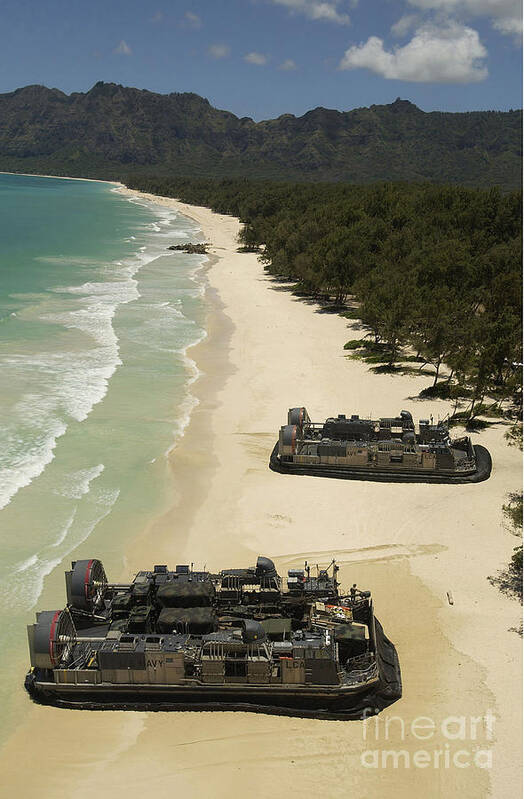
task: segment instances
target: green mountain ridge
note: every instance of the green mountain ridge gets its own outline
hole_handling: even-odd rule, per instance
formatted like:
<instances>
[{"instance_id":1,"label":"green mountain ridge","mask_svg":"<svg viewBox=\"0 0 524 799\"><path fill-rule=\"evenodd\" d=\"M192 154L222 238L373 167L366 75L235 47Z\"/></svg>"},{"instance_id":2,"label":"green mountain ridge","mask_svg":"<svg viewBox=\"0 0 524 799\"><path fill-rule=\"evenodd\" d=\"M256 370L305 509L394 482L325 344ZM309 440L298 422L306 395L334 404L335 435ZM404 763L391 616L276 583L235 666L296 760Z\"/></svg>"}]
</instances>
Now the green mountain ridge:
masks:
<instances>
[{"instance_id":1,"label":"green mountain ridge","mask_svg":"<svg viewBox=\"0 0 524 799\"><path fill-rule=\"evenodd\" d=\"M213 107L208 100L192 93L173 93L166 95L99 81L86 93L65 94L59 90L33 85L0 95L0 170L37 172L121 179L132 173L148 172L216 177L227 176L304 181L347 181L359 183L388 180L444 182L511 188L520 185L522 146L521 135L522 111L425 112L409 101L398 99L390 105L376 105L344 112L318 107L299 117L286 113L276 119L256 122Z\"/></svg>"}]
</instances>

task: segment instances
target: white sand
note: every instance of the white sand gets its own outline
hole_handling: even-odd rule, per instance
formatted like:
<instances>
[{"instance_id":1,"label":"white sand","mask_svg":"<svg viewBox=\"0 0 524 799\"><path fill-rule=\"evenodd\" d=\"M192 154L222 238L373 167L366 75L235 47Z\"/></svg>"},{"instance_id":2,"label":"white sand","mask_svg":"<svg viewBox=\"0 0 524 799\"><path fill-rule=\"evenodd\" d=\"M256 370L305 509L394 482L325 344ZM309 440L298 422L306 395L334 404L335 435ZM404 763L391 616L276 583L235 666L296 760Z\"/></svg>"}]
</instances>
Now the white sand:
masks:
<instances>
[{"instance_id":1,"label":"white sand","mask_svg":"<svg viewBox=\"0 0 524 799\"><path fill-rule=\"evenodd\" d=\"M517 540L502 528L501 509L506 493L521 486L520 452L506 446L501 424L478 436L493 454L494 470L489 482L467 486L397 485L278 475L268 470L267 460L289 406L306 405L313 419L339 412L392 416L405 407L417 418L447 414L447 403L409 400L430 382L428 377L377 376L365 364L345 358L344 341L358 336L341 317L316 313L316 306L298 300L267 276L255 255L236 253L237 220L156 196L199 222L215 256L209 272L209 338L191 351L204 375L194 386L200 401L184 438L171 457L175 496L173 509L128 547L129 572L157 563L193 562L213 568L252 564L259 553L274 557L281 572L304 561L324 563L336 556L342 565L341 578L346 586L355 581L373 591L376 613L398 650L403 672L404 696L375 722L324 722L239 713L80 713L35 707L0 755L0 775L10 794L31 797L107 797L124 791L127 796L256 797L320 794L325 797L457 797L465 798L520 796L521 639L507 629L519 623L520 606L502 595L485 579L508 561ZM360 761L363 750L405 750L407 758L419 750L443 750L440 767L365 768ZM450 734L461 732L457 722L444 734L439 727L450 716L481 717L490 711L496 716L492 741L479 720L476 738L452 740ZM410 731L410 724L420 715L431 718L440 730L425 741ZM491 751L492 768L481 769L472 762L477 748ZM467 767L445 766L458 749ZM185 532L185 545L175 547L171 531ZM383 725L393 716L387 739ZM446 591L453 593L454 605L448 604Z\"/></svg>"}]
</instances>

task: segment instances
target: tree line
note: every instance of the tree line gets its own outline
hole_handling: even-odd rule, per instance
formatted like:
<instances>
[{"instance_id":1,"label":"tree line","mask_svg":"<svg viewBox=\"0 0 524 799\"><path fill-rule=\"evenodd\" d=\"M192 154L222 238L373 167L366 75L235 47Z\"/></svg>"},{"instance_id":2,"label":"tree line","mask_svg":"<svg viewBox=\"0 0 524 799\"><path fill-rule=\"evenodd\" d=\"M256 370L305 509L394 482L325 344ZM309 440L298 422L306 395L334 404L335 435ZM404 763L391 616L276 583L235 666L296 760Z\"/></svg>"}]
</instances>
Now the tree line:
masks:
<instances>
[{"instance_id":1,"label":"tree line","mask_svg":"<svg viewBox=\"0 0 524 799\"><path fill-rule=\"evenodd\" d=\"M469 398L468 418L478 415L486 396L522 402L521 306L522 192L419 184L294 184L237 179L219 180L133 176L127 184L132 188L176 198L239 217L243 224L239 242L246 249L259 252L269 274L286 277L296 283L297 290L342 307L350 297L358 302L358 314L376 345L381 345L386 365L391 368L402 358L402 347L410 346L424 362L434 365L434 393L449 397L452 385Z\"/></svg>"}]
</instances>

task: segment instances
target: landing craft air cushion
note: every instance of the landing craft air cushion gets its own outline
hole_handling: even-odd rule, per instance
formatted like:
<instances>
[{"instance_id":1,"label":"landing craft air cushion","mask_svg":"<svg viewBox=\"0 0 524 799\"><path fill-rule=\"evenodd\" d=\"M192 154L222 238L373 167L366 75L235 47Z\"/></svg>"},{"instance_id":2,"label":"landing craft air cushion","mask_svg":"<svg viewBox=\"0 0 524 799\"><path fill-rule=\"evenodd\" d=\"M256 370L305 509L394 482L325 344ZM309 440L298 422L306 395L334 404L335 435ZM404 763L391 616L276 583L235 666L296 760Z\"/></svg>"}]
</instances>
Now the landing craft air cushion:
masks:
<instances>
[{"instance_id":1,"label":"landing craft air cushion","mask_svg":"<svg viewBox=\"0 0 524 799\"><path fill-rule=\"evenodd\" d=\"M401 696L401 674L396 651L374 616L370 593L352 587L348 593L340 593L336 562L313 573L309 566L288 571L286 591L271 559L259 557L254 568L227 569L215 574L179 564L173 572L163 565L139 572L130 584L109 584L100 560L76 561L66 575L67 603L64 609L37 613L36 623L28 627L31 668L26 677L25 687L36 702L63 707L83 709L227 709L233 709L328 718L364 718L380 711Z\"/></svg>"},{"instance_id":2,"label":"landing craft air cushion","mask_svg":"<svg viewBox=\"0 0 524 799\"><path fill-rule=\"evenodd\" d=\"M448 427L444 422L432 423L428 420L420 420L417 432L411 412L403 410L397 418L361 419L358 415L332 417L321 423L312 422L305 407L289 409L287 424L281 427L278 441L271 454L269 465L272 470L282 473L392 482L472 483L489 479L492 465L489 451L481 445L473 445L469 436L451 439Z\"/></svg>"}]
</instances>

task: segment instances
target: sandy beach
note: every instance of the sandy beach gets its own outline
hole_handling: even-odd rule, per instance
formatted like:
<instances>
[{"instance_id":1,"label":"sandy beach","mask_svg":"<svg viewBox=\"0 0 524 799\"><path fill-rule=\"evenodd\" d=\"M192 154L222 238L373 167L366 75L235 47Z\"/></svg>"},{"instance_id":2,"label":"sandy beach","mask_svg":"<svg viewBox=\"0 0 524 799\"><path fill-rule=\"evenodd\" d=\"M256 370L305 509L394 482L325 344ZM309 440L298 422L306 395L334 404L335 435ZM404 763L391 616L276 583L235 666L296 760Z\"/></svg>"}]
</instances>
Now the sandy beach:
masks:
<instances>
[{"instance_id":1,"label":"sandy beach","mask_svg":"<svg viewBox=\"0 0 524 799\"><path fill-rule=\"evenodd\" d=\"M521 484L521 454L504 442L505 425L496 424L475 438L490 449L495 467L489 481L476 485L397 485L277 475L268 469L268 457L290 406L305 405L313 419L340 412L390 416L406 407L417 418L446 416L448 404L415 399L431 379L426 376L375 375L365 363L348 359L342 345L355 335L354 323L335 315L318 313L318 306L298 299L265 273L255 254L237 252L238 220L168 199L148 197L156 203L168 203L200 224L205 240L211 242L206 295L208 337L189 352L203 374L191 388L199 401L183 438L170 455L174 505L128 545L125 576L158 563L192 562L213 569L254 564L258 553L272 557L280 570L338 559L344 586L354 583L373 592L376 614L399 651L405 696L376 720L364 723L305 720L244 713L82 713L34 706L0 753L0 781L7 794L39 799L108 797L117 792L131 798L151 794L162 799L182 793L187 797L285 797L311 791L327 797L453 797L519 797L521 766L521 638L509 629L518 625L521 606L492 587L486 578L507 563L517 540L503 528L501 505ZM382 767L383 752L404 753L395 769L393 757ZM419 751L427 752L424 767L414 764ZM103 558L103 551L84 555Z\"/></svg>"}]
</instances>

